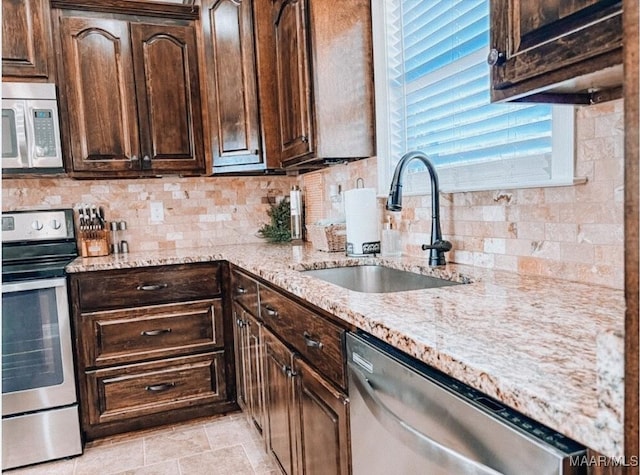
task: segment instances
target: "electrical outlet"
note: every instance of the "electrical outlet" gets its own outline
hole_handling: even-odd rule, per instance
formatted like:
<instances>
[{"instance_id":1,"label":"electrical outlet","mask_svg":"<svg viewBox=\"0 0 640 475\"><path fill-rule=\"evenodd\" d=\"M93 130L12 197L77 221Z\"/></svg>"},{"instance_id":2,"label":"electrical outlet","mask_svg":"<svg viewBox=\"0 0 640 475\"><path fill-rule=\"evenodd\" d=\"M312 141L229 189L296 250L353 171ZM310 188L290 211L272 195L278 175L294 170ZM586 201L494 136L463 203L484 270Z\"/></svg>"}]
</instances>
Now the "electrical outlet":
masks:
<instances>
[{"instance_id":1,"label":"electrical outlet","mask_svg":"<svg viewBox=\"0 0 640 475\"><path fill-rule=\"evenodd\" d=\"M150 218L151 222L164 222L164 212L163 203L160 201L150 202Z\"/></svg>"}]
</instances>

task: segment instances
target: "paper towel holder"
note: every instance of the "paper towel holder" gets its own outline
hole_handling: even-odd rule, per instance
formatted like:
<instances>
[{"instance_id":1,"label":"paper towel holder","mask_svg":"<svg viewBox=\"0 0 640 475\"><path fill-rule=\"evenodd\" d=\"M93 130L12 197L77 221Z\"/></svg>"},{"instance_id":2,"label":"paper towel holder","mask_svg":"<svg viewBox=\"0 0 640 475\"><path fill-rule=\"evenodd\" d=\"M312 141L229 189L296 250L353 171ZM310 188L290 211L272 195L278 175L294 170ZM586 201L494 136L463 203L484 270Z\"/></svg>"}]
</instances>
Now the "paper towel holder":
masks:
<instances>
[{"instance_id":1,"label":"paper towel holder","mask_svg":"<svg viewBox=\"0 0 640 475\"><path fill-rule=\"evenodd\" d=\"M362 257L380 254L381 248L379 233L375 217L376 203L375 188L364 188L364 181L361 177L356 180L356 188L346 191L344 195L344 209L346 225L346 240L345 247L346 255L350 257ZM369 212L367 213L363 212L366 208ZM366 219L368 215L372 219Z\"/></svg>"}]
</instances>

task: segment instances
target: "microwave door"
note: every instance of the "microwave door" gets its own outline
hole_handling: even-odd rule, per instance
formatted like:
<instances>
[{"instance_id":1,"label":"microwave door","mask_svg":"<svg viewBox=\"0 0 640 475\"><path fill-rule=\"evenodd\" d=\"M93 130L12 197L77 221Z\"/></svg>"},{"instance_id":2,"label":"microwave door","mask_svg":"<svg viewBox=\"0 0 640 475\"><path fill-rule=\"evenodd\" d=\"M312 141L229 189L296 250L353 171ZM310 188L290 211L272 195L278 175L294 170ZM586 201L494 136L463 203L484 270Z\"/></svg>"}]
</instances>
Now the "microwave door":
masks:
<instances>
[{"instance_id":1,"label":"microwave door","mask_svg":"<svg viewBox=\"0 0 640 475\"><path fill-rule=\"evenodd\" d=\"M25 108L24 101L20 100L2 100L2 169L20 169L28 166L28 154L25 124Z\"/></svg>"},{"instance_id":2,"label":"microwave door","mask_svg":"<svg viewBox=\"0 0 640 475\"><path fill-rule=\"evenodd\" d=\"M63 168L57 105L55 100L44 99L40 100L27 100L27 132L29 136L28 148L29 166L34 169L49 168Z\"/></svg>"}]
</instances>

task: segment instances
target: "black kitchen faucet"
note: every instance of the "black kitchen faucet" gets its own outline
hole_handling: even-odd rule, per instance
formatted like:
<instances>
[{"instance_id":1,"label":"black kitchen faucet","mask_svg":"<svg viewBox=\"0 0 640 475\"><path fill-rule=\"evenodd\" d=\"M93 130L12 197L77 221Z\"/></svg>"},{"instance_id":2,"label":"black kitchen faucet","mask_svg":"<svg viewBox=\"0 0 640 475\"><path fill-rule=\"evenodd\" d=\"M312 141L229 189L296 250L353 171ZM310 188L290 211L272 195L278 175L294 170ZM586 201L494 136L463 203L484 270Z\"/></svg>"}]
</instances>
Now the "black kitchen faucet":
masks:
<instances>
[{"instance_id":1,"label":"black kitchen faucet","mask_svg":"<svg viewBox=\"0 0 640 475\"><path fill-rule=\"evenodd\" d=\"M402 207L402 178L404 170L410 161L414 159L419 159L427 168L430 176L431 186L432 210L432 219L431 240L430 244L422 244L422 250L430 250L429 266L441 266L446 265L445 252L451 250L452 246L451 242L442 239L442 235L440 225L439 202L439 190L437 173L432 163L424 153L419 151L413 151L405 154L398 163L395 169L386 206L387 210L392 211L401 211Z\"/></svg>"}]
</instances>

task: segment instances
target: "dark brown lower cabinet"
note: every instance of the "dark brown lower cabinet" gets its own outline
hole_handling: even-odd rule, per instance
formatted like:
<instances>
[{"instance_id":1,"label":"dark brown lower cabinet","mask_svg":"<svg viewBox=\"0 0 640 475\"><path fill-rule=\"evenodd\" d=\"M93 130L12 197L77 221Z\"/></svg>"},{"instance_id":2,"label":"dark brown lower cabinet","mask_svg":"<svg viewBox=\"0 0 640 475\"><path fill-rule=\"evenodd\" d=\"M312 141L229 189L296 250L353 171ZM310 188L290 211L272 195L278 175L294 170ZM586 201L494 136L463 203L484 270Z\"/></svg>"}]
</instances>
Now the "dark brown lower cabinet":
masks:
<instances>
[{"instance_id":1,"label":"dark brown lower cabinet","mask_svg":"<svg viewBox=\"0 0 640 475\"><path fill-rule=\"evenodd\" d=\"M263 331L265 355L265 376L266 410L268 417L268 449L286 475L300 474L311 475L346 475L350 473L350 455L348 398L281 342L281 341L267 330Z\"/></svg>"},{"instance_id":2,"label":"dark brown lower cabinet","mask_svg":"<svg viewBox=\"0 0 640 475\"><path fill-rule=\"evenodd\" d=\"M343 337L346 329L316 309L276 288L266 284L238 269L231 268L231 291L233 308L237 393L238 403L261 434L267 451L285 475L347 475L351 472L349 428L349 400L345 393L346 383Z\"/></svg>"},{"instance_id":3,"label":"dark brown lower cabinet","mask_svg":"<svg viewBox=\"0 0 640 475\"><path fill-rule=\"evenodd\" d=\"M263 434L264 422L264 397L263 374L263 353L261 331L262 324L253 316L238 305L234 303L234 328L236 371L237 400L239 405L247 414L261 435Z\"/></svg>"},{"instance_id":4,"label":"dark brown lower cabinet","mask_svg":"<svg viewBox=\"0 0 640 475\"><path fill-rule=\"evenodd\" d=\"M74 273L69 276L73 316L77 374L82 429L86 440L237 410L233 377L231 325L231 313L226 306L223 291L227 268L223 263L213 262Z\"/></svg>"},{"instance_id":5,"label":"dark brown lower cabinet","mask_svg":"<svg viewBox=\"0 0 640 475\"><path fill-rule=\"evenodd\" d=\"M263 334L264 354L266 412L268 419L267 445L269 453L273 456L283 472L287 475L294 475L301 472L298 469L298 450L297 413L295 403L295 385L293 369L293 353L276 337L270 332L265 330Z\"/></svg>"},{"instance_id":6,"label":"dark brown lower cabinet","mask_svg":"<svg viewBox=\"0 0 640 475\"><path fill-rule=\"evenodd\" d=\"M349 402L345 394L337 390L320 375L300 359L296 358L294 363L297 385L300 442L301 448L301 470L303 474L324 475L348 475L350 471L349 412Z\"/></svg>"}]
</instances>

